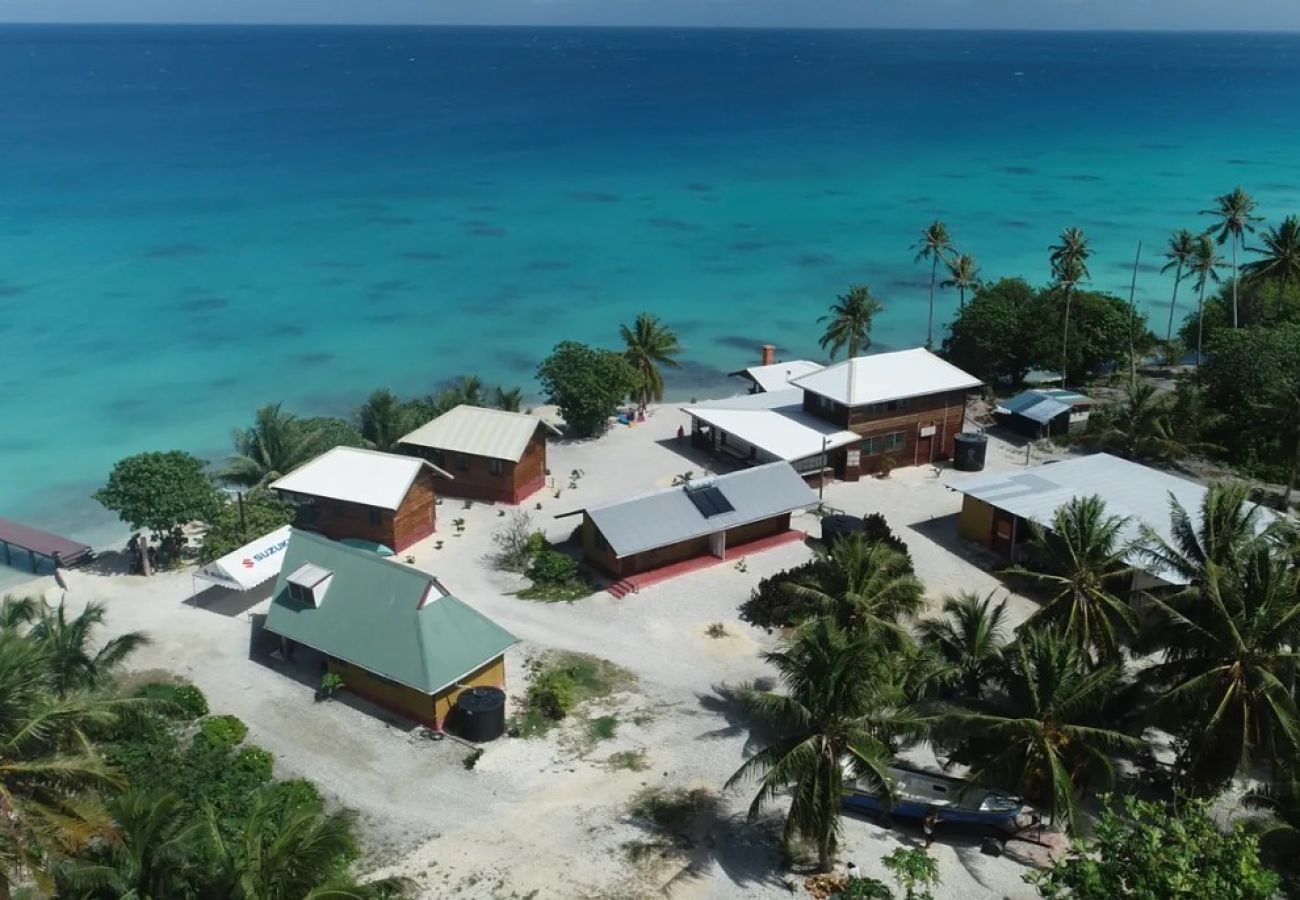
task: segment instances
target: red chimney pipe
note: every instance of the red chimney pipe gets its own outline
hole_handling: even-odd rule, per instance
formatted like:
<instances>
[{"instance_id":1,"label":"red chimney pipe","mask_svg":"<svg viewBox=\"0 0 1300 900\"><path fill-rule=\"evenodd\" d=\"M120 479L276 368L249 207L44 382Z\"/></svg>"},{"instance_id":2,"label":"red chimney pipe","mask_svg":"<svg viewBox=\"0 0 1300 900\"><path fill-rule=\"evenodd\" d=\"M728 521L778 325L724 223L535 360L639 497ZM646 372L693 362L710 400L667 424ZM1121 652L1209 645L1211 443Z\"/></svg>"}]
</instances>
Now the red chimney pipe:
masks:
<instances>
[{"instance_id":1,"label":"red chimney pipe","mask_svg":"<svg viewBox=\"0 0 1300 900\"><path fill-rule=\"evenodd\" d=\"M774 364L776 348L774 344L764 344L761 348L761 364L765 366Z\"/></svg>"}]
</instances>

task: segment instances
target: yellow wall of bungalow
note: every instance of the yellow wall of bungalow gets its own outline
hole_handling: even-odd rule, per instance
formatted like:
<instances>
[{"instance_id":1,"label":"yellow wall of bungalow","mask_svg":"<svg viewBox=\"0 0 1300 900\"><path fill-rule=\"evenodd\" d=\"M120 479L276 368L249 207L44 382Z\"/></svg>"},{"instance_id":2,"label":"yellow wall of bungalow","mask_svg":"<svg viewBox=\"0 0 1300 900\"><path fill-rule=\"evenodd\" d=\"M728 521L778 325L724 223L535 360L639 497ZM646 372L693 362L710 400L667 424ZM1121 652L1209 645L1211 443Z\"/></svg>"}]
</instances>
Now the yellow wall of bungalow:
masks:
<instances>
[{"instance_id":1,"label":"yellow wall of bungalow","mask_svg":"<svg viewBox=\"0 0 1300 900\"><path fill-rule=\"evenodd\" d=\"M985 502L969 496L965 496L963 502L958 524L960 536L968 540L978 542L985 545L989 544L993 532L994 508Z\"/></svg>"},{"instance_id":2,"label":"yellow wall of bungalow","mask_svg":"<svg viewBox=\"0 0 1300 900\"><path fill-rule=\"evenodd\" d=\"M339 675L344 681L345 689L384 708L425 725L441 729L459 694L467 687L482 686L505 688L506 672L504 654L483 665L454 685L435 695L430 695L374 674L366 670L338 659L330 659L328 665L330 671Z\"/></svg>"}]
</instances>

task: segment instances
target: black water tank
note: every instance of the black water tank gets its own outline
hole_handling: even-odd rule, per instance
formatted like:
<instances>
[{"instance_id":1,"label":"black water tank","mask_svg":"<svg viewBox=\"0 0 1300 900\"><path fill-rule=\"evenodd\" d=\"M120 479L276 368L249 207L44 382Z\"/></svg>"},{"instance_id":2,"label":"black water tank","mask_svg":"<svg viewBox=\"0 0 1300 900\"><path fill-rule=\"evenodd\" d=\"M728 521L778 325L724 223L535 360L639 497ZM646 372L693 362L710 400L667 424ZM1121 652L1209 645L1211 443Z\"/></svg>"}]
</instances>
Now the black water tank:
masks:
<instances>
[{"instance_id":1,"label":"black water tank","mask_svg":"<svg viewBox=\"0 0 1300 900\"><path fill-rule=\"evenodd\" d=\"M492 687L472 687L462 692L456 700L455 717L455 728L464 739L475 743L483 743L497 739L504 733L506 697L504 690Z\"/></svg>"},{"instance_id":2,"label":"black water tank","mask_svg":"<svg viewBox=\"0 0 1300 900\"><path fill-rule=\"evenodd\" d=\"M965 432L957 434L954 438L954 468L960 471L982 471L985 465L987 449L987 436L982 433L974 432Z\"/></svg>"},{"instance_id":3,"label":"black water tank","mask_svg":"<svg viewBox=\"0 0 1300 900\"><path fill-rule=\"evenodd\" d=\"M823 542L828 544L836 538L845 537L862 531L864 526L860 517L844 514L824 516L821 520L821 535Z\"/></svg>"}]
</instances>

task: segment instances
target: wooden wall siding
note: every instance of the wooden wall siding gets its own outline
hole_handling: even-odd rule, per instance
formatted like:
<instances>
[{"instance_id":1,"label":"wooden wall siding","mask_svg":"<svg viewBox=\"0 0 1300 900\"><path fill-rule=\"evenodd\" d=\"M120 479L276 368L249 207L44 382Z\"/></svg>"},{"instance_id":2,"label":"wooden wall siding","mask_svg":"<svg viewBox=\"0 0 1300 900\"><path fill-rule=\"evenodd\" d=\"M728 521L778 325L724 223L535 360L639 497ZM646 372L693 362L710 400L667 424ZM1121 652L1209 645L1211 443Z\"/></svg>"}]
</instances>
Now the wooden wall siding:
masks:
<instances>
[{"instance_id":1,"label":"wooden wall siding","mask_svg":"<svg viewBox=\"0 0 1300 900\"><path fill-rule=\"evenodd\" d=\"M783 515L737 527L727 530L725 537L725 547L730 548L758 539L783 533L789 530L791 517L788 513Z\"/></svg>"},{"instance_id":2,"label":"wooden wall siding","mask_svg":"<svg viewBox=\"0 0 1300 900\"><path fill-rule=\"evenodd\" d=\"M709 554L709 539L707 535L699 538L694 538L645 551L620 559L618 574L624 577L649 571L673 564Z\"/></svg>"},{"instance_id":3,"label":"wooden wall siding","mask_svg":"<svg viewBox=\"0 0 1300 900\"><path fill-rule=\"evenodd\" d=\"M436 512L433 472L423 468L396 512L360 504L337 501L325 498L311 498L300 506L295 521L295 526L321 534L333 540L358 539L384 544L395 551L402 551L417 541L434 533Z\"/></svg>"},{"instance_id":4,"label":"wooden wall siding","mask_svg":"<svg viewBox=\"0 0 1300 900\"><path fill-rule=\"evenodd\" d=\"M422 468L394 517L393 542L389 545L396 551L402 551L418 541L434 534L436 524L435 476L429 468Z\"/></svg>"},{"instance_id":5,"label":"wooden wall siding","mask_svg":"<svg viewBox=\"0 0 1300 900\"><path fill-rule=\"evenodd\" d=\"M504 654L483 665L456 684L435 695L429 695L401 684L379 677L364 669L334 658L328 660L328 669L343 678L347 690L381 707L416 722L438 729L442 728L460 693L466 688L474 686L490 686L505 689L506 673Z\"/></svg>"},{"instance_id":6,"label":"wooden wall siding","mask_svg":"<svg viewBox=\"0 0 1300 900\"><path fill-rule=\"evenodd\" d=\"M620 562L606 542L602 547L602 543L598 538L598 530L592 520L584 512L584 520L582 526L582 542L585 556L588 562L601 571L613 577L621 577Z\"/></svg>"},{"instance_id":7,"label":"wooden wall siding","mask_svg":"<svg viewBox=\"0 0 1300 900\"><path fill-rule=\"evenodd\" d=\"M809 391L803 391L803 411L832 422L845 429L849 428L849 410L846 406L832 402L829 410L821 405L821 396Z\"/></svg>"}]
</instances>

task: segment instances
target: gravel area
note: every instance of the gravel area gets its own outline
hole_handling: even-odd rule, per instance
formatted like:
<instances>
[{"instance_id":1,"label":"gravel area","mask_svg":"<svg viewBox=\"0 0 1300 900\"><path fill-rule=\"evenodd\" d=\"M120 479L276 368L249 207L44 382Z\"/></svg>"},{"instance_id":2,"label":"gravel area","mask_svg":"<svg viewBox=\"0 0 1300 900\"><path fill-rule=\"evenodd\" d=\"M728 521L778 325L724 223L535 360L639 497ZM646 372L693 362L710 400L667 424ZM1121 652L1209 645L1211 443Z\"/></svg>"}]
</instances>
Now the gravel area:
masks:
<instances>
[{"instance_id":1,"label":"gravel area","mask_svg":"<svg viewBox=\"0 0 1300 900\"><path fill-rule=\"evenodd\" d=\"M495 506L446 498L439 509L439 550L428 540L415 549L416 564L433 572L456 594L522 639L508 656L509 690L520 692L526 658L555 647L609 658L636 676L635 686L586 713L618 716L615 737L590 745L580 719L539 740L501 740L490 745L472 772L462 765L468 749L454 740L431 742L400 721L359 701L313 702L314 678L259 653L256 626L267 599L204 595L202 606L191 604L189 571L148 578L92 571L68 572L69 602L108 601L112 631L144 629L154 640L137 659L139 669L166 669L191 679L207 693L212 709L244 718L255 741L275 754L280 774L309 776L334 801L359 812L374 867L415 876L429 897L635 897L666 893L673 897L756 898L789 896L775 837L780 810L756 824L744 822L748 793L720 793L722 784L752 749L752 737L727 696L727 687L772 675L759 655L775 638L738 621L735 611L759 579L809 558L805 545L789 544L748 558L740 569L734 560L653 586L619 601L604 592L573 603L528 602L511 595L525 582L488 566L492 533L507 522ZM705 470L705 460L676 445L674 434L687 418L674 408L659 408L645 424L616 428L599 440L556 444L549 455L556 483L525 505L535 525L561 541L579 520L555 515L669 484L677 473ZM933 602L956 589L1000 590L1000 584L978 565L980 554L956 538L960 496L948 488L965 474L925 467L896 470L890 478L827 486L825 503L858 514L881 512L907 543ZM622 848L648 836L626 813L631 796L648 786L702 788L717 794L715 811L699 823L695 850L634 866ZM987 858L973 841L943 834L933 850L942 868L942 897L1031 897L1020 857ZM849 818L841 857L883 877L879 859L895 846L913 844L917 835ZM989 451L990 470L1024 465L1024 450L995 440ZM644 771L614 768L608 759L620 751L644 751ZM1013 596L1009 607L1016 623L1033 611L1027 599ZM727 636L712 639L705 628L722 622ZM795 527L817 530L812 516L799 516ZM49 578L30 586L57 595ZM451 520L464 518L464 533L455 537ZM570 490L568 472L584 473Z\"/></svg>"}]
</instances>

